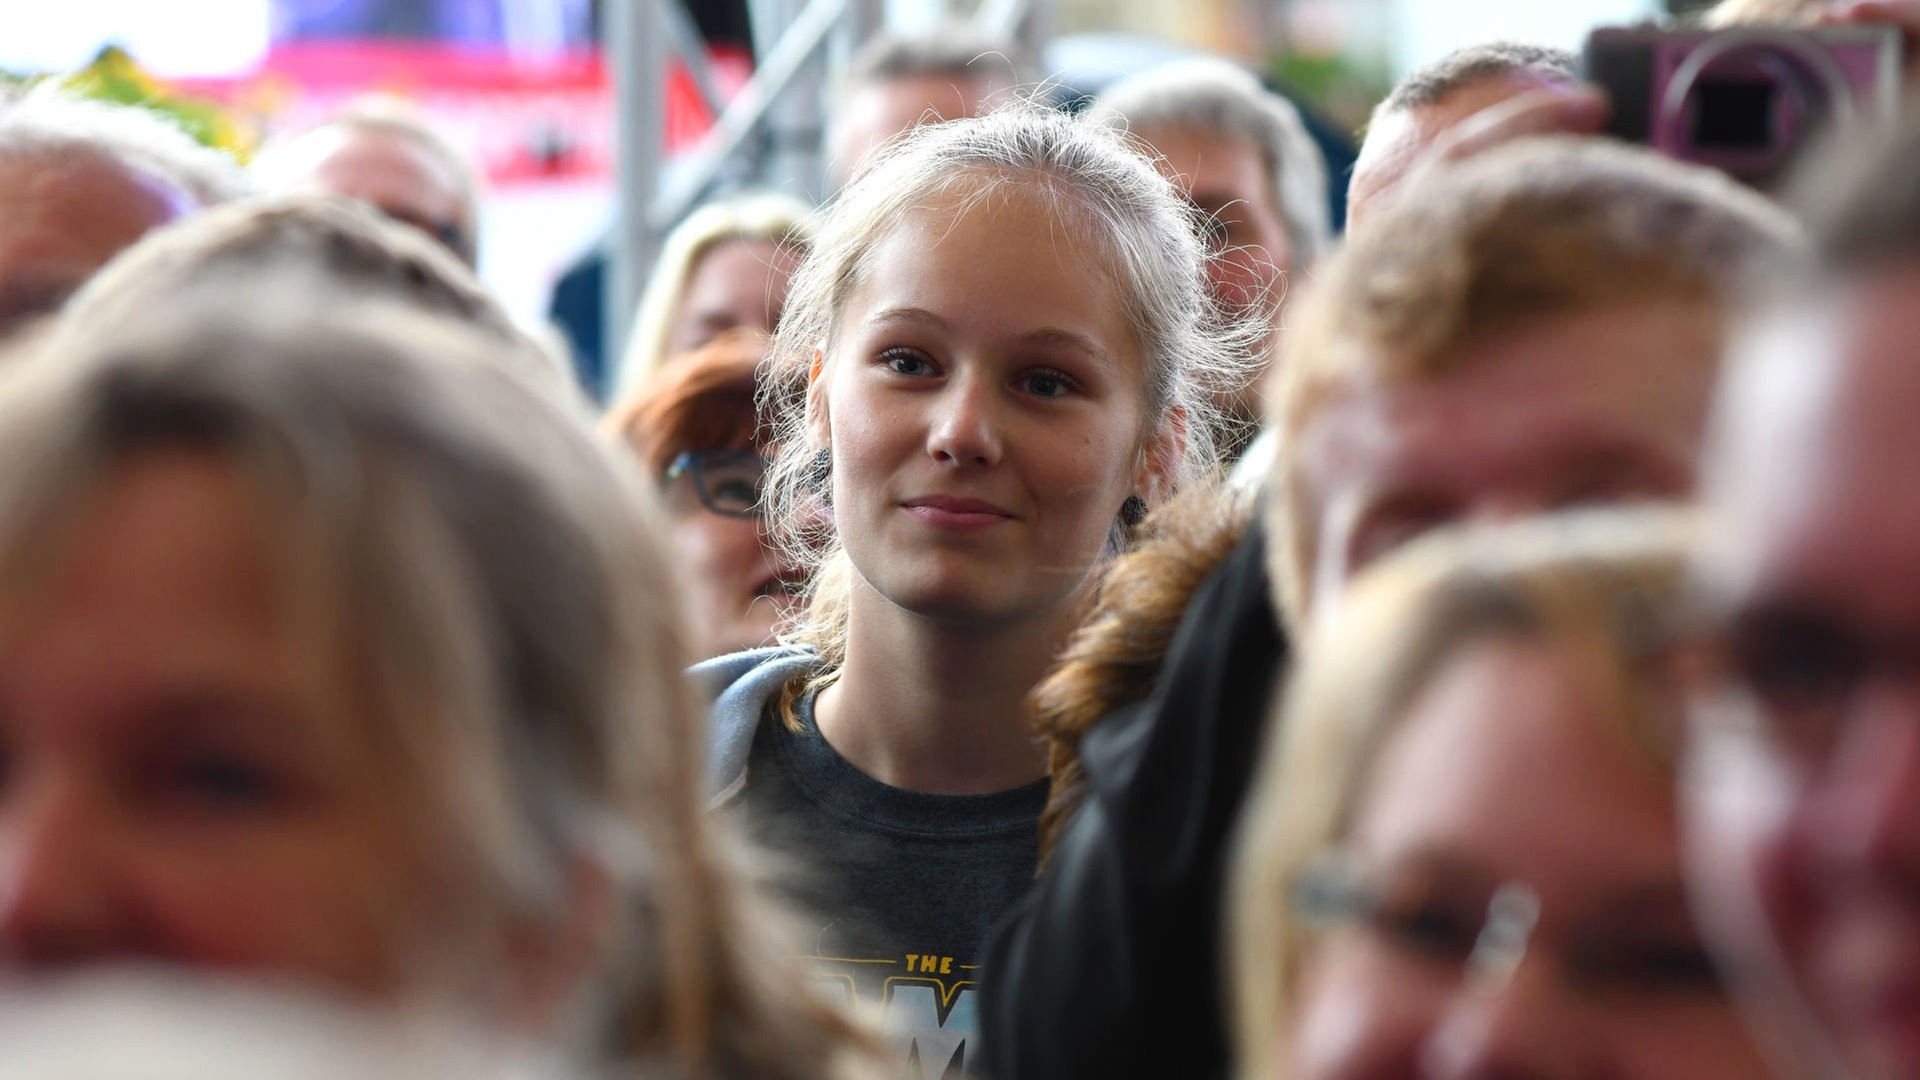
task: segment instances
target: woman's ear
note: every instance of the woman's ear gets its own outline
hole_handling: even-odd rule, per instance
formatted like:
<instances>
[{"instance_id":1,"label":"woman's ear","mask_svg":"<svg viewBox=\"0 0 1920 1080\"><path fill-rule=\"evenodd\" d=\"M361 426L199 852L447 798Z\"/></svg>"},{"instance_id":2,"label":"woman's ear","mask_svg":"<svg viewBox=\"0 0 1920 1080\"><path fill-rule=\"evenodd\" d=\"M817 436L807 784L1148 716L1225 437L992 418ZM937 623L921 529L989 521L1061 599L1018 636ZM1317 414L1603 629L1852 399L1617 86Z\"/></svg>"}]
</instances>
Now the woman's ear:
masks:
<instances>
[{"instance_id":1,"label":"woman's ear","mask_svg":"<svg viewBox=\"0 0 1920 1080\"><path fill-rule=\"evenodd\" d=\"M1174 406L1165 413L1147 439L1142 449L1134 478L1134 492L1142 497L1150 508L1159 506L1171 496L1176 486L1180 467L1185 458L1189 435L1188 414L1184 406Z\"/></svg>"},{"instance_id":2,"label":"woman's ear","mask_svg":"<svg viewBox=\"0 0 1920 1080\"><path fill-rule=\"evenodd\" d=\"M815 348L809 370L806 397L806 427L813 446L826 447L831 445L830 431L831 427L824 374L824 350Z\"/></svg>"}]
</instances>

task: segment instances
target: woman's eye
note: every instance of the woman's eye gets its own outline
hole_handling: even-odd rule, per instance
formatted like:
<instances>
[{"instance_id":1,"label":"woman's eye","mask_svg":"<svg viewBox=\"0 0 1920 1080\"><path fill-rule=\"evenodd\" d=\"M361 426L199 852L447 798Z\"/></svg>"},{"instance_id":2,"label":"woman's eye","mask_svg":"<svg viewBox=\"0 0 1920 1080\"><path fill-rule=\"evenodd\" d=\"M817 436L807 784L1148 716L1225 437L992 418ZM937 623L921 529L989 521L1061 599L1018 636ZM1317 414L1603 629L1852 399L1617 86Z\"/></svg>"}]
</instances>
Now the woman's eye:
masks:
<instances>
[{"instance_id":1,"label":"woman's eye","mask_svg":"<svg viewBox=\"0 0 1920 1080\"><path fill-rule=\"evenodd\" d=\"M1769 612L1738 621L1731 636L1730 651L1739 674L1768 704L1785 713L1815 709L1831 709L1852 693L1872 664L1872 648L1857 634L1832 619L1795 612Z\"/></svg>"},{"instance_id":2,"label":"woman's eye","mask_svg":"<svg viewBox=\"0 0 1920 1080\"><path fill-rule=\"evenodd\" d=\"M1382 908L1374 913L1371 923L1376 932L1394 946L1432 958L1464 962L1472 952L1480 931L1480 920L1457 912L1443 905L1422 904L1403 909Z\"/></svg>"},{"instance_id":3,"label":"woman's eye","mask_svg":"<svg viewBox=\"0 0 1920 1080\"><path fill-rule=\"evenodd\" d=\"M208 752L185 756L163 767L159 780L163 797L194 809L224 813L267 810L278 806L287 794L287 787L275 770L235 754Z\"/></svg>"},{"instance_id":4,"label":"woman's eye","mask_svg":"<svg viewBox=\"0 0 1920 1080\"><path fill-rule=\"evenodd\" d=\"M1706 950L1696 942L1670 945L1616 945L1596 952L1586 965L1588 977L1599 986L1628 994L1718 992L1721 987L1718 972Z\"/></svg>"},{"instance_id":5,"label":"woman's eye","mask_svg":"<svg viewBox=\"0 0 1920 1080\"><path fill-rule=\"evenodd\" d=\"M893 348L882 352L881 358L888 368L899 375L917 376L931 373L932 367L927 358L917 351L901 348Z\"/></svg>"},{"instance_id":6,"label":"woman's eye","mask_svg":"<svg viewBox=\"0 0 1920 1080\"><path fill-rule=\"evenodd\" d=\"M711 485L711 496L720 503L737 507L750 507L758 502L760 495L760 485L753 480L744 478L726 478Z\"/></svg>"},{"instance_id":7,"label":"woman's eye","mask_svg":"<svg viewBox=\"0 0 1920 1080\"><path fill-rule=\"evenodd\" d=\"M1025 376L1024 387L1027 393L1039 398L1055 398L1070 392L1074 387L1073 381L1063 374L1053 372L1037 372Z\"/></svg>"}]
</instances>

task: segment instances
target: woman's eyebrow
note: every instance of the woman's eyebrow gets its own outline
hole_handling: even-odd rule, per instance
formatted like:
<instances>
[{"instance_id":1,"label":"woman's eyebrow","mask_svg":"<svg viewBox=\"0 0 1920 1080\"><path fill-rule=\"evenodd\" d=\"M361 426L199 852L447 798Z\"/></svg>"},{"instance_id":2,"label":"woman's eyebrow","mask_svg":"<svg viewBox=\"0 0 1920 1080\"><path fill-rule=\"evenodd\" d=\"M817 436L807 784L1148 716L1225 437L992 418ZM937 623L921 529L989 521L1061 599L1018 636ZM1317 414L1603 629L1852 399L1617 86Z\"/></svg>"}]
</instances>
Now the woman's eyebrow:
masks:
<instances>
[{"instance_id":1,"label":"woman's eyebrow","mask_svg":"<svg viewBox=\"0 0 1920 1080\"><path fill-rule=\"evenodd\" d=\"M1084 354L1090 359L1103 362L1110 359L1109 351L1092 338L1082 333L1060 327L1046 326L1020 334L1012 340L1021 345L1072 350ZM898 306L880 309L866 318L865 324L871 326L901 323L916 324L943 331L952 331L953 323L941 316L926 309L910 306Z\"/></svg>"},{"instance_id":2,"label":"woman's eyebrow","mask_svg":"<svg viewBox=\"0 0 1920 1080\"><path fill-rule=\"evenodd\" d=\"M1093 361L1104 362L1110 359L1108 351L1086 335L1056 327L1044 327L1021 335L1017 340L1022 344L1059 349L1065 349L1081 353Z\"/></svg>"},{"instance_id":3,"label":"woman's eyebrow","mask_svg":"<svg viewBox=\"0 0 1920 1080\"><path fill-rule=\"evenodd\" d=\"M951 324L945 319L930 311L920 308L908 306L900 306L883 309L870 315L865 321L867 325L878 325L892 323L914 323L941 330L952 330Z\"/></svg>"}]
</instances>

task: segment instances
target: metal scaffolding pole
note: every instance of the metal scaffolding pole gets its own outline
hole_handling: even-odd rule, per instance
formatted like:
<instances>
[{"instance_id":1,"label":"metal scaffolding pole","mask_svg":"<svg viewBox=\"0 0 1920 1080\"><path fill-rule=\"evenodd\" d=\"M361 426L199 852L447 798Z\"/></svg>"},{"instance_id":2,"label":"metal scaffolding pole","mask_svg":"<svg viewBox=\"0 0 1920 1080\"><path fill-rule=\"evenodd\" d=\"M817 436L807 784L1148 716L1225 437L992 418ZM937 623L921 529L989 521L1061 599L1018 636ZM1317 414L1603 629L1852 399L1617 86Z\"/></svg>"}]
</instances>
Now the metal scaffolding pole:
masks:
<instances>
[{"instance_id":1,"label":"metal scaffolding pole","mask_svg":"<svg viewBox=\"0 0 1920 1080\"><path fill-rule=\"evenodd\" d=\"M624 350L633 311L663 235L649 217L665 157L666 80L669 58L669 32L662 5L680 0L614 0L606 6L607 46L611 58L616 110L615 209L606 274L603 335L608 372L614 371Z\"/></svg>"},{"instance_id":2,"label":"metal scaffolding pole","mask_svg":"<svg viewBox=\"0 0 1920 1080\"><path fill-rule=\"evenodd\" d=\"M847 0L809 0L777 39L769 53L763 55L753 75L722 114L687 163L655 197L652 216L665 227L691 207L732 155L741 150L787 97L801 98L793 118L796 123L818 123L804 118L824 114L823 89L805 78L810 68L817 68L820 46L847 9ZM765 163L755 174L760 183L785 184L792 180L815 185L802 191L817 193L818 178L771 173ZM808 167L803 161L786 166L801 171ZM820 151L816 144L810 153L817 163Z\"/></svg>"},{"instance_id":3,"label":"metal scaffolding pole","mask_svg":"<svg viewBox=\"0 0 1920 1080\"><path fill-rule=\"evenodd\" d=\"M764 115L766 153L758 176L762 183L787 190L813 203L823 196L824 176L823 145L828 92L825 43L832 27L823 23L819 40L806 42L807 47L787 76L783 90L773 98ZM812 6L807 0L768 0L780 24L790 36ZM835 19L844 21L849 5L841 2Z\"/></svg>"},{"instance_id":4,"label":"metal scaffolding pole","mask_svg":"<svg viewBox=\"0 0 1920 1080\"><path fill-rule=\"evenodd\" d=\"M666 233L709 189L726 168L747 156L745 175L758 182L818 199L824 182L823 134L831 95L830 71L856 47L888 24L889 0L748 0L757 59L754 74L718 115L702 144L670 172L666 167L666 87L670 65L678 54L701 96L712 106L719 94L704 49L680 0L609 0L606 6L608 45L617 99L616 211L607 278L605 339L610 358L624 349L631 314ZM1017 37L1029 55L1038 56L1051 29L1049 0L985 0L973 16L983 28Z\"/></svg>"}]
</instances>

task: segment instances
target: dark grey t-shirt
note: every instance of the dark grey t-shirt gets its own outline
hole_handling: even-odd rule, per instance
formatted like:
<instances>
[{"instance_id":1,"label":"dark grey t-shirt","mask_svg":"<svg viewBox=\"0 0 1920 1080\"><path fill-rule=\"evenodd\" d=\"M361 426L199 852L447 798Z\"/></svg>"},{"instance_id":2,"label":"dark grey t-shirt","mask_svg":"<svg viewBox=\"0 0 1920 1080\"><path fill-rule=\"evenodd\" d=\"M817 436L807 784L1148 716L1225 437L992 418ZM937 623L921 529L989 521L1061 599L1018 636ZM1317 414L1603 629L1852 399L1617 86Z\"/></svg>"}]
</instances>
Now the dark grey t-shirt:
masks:
<instances>
[{"instance_id":1,"label":"dark grey t-shirt","mask_svg":"<svg viewBox=\"0 0 1920 1080\"><path fill-rule=\"evenodd\" d=\"M1032 885L1037 863L1037 821L1048 794L1045 780L1008 791L974 796L929 795L891 787L858 771L814 731L810 698L798 710L807 730L797 734L773 716L762 719L752 746L743 806L754 840L786 859L792 891L812 936L806 942L817 976L843 998L878 1007L899 1048L905 1076L952 1077L982 1060L966 1043L977 1034L977 956L994 921Z\"/></svg>"}]
</instances>

